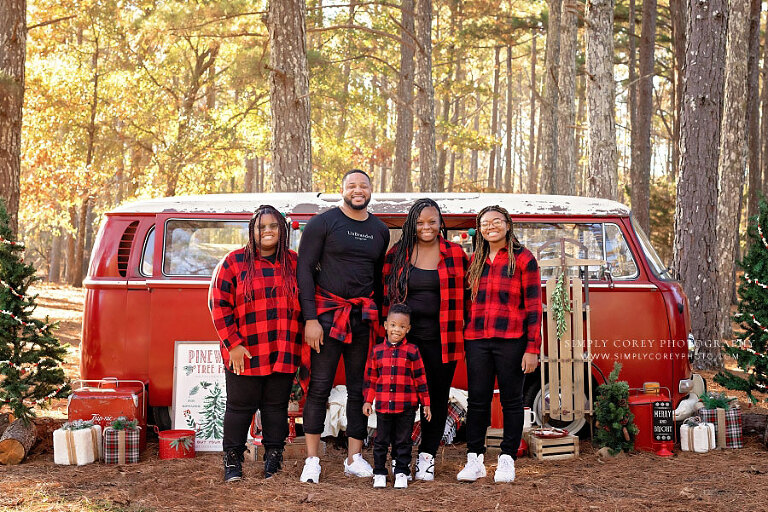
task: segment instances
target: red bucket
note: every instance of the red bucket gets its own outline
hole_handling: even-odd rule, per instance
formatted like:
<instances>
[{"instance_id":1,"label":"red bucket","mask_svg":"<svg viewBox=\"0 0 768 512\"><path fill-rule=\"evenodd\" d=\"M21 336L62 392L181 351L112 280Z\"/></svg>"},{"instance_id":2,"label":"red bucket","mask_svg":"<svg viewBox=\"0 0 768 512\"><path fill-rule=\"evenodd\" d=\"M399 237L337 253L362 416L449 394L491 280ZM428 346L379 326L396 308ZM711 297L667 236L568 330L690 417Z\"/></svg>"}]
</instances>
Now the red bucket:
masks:
<instances>
[{"instance_id":1,"label":"red bucket","mask_svg":"<svg viewBox=\"0 0 768 512\"><path fill-rule=\"evenodd\" d=\"M195 431L191 430L166 430L158 432L159 448L159 459L195 458Z\"/></svg>"}]
</instances>

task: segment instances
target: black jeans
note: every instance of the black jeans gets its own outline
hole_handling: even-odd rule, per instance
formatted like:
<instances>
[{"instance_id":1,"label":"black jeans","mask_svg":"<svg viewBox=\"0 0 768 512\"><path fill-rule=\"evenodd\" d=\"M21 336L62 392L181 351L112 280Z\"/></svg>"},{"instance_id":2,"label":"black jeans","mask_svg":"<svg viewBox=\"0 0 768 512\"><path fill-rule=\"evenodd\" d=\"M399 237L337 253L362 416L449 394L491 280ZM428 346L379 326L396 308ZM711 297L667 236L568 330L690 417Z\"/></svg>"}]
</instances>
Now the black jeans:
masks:
<instances>
[{"instance_id":1,"label":"black jeans","mask_svg":"<svg viewBox=\"0 0 768 512\"><path fill-rule=\"evenodd\" d=\"M368 322L362 320L360 309L354 309L350 315L350 323L352 331L352 342L348 343L330 338L329 333L333 316L332 312L321 315L318 319L323 328L323 342L318 353L313 350L311 354L310 380L303 412L303 431L308 434L319 434L323 432L328 400L333 384L340 358L343 354L347 393L347 436L359 440L364 440L367 436L367 417L362 413L363 399L363 383L365 367L369 351L370 326Z\"/></svg>"},{"instance_id":2,"label":"black jeans","mask_svg":"<svg viewBox=\"0 0 768 512\"><path fill-rule=\"evenodd\" d=\"M431 406L432 420L426 422L422 410L421 421L421 428L422 436L419 451L435 456L443 436L447 417L449 392L457 365L456 361L445 364L442 361L442 346L439 337L435 339L424 339L412 336L408 338L408 342L416 345L419 349L425 369Z\"/></svg>"},{"instance_id":3,"label":"black jeans","mask_svg":"<svg viewBox=\"0 0 768 512\"><path fill-rule=\"evenodd\" d=\"M415 408L410 408L401 413L391 414L377 413L377 429L373 447L374 475L387 475L388 471L386 466L387 454L390 444L392 445L392 458L395 462L394 473L403 473L408 474L412 450L412 435L415 416Z\"/></svg>"},{"instance_id":4,"label":"black jeans","mask_svg":"<svg viewBox=\"0 0 768 512\"><path fill-rule=\"evenodd\" d=\"M490 424L491 403L494 389L494 379L498 378L504 425L501 453L509 455L515 460L522 434L523 424L523 396L524 374L521 367L522 360L526 347L525 339L484 339L482 340L466 340L465 345L468 379L467 452L481 454L485 452L486 431Z\"/></svg>"},{"instance_id":5,"label":"black jeans","mask_svg":"<svg viewBox=\"0 0 768 512\"><path fill-rule=\"evenodd\" d=\"M257 410L261 410L261 417L263 436L262 444L267 448L283 448L288 434L287 411L294 375L286 373L275 373L265 376L252 376L238 375L228 370L225 373L227 395L223 429L223 451L233 449L241 453L245 450L245 444L253 416Z\"/></svg>"}]
</instances>

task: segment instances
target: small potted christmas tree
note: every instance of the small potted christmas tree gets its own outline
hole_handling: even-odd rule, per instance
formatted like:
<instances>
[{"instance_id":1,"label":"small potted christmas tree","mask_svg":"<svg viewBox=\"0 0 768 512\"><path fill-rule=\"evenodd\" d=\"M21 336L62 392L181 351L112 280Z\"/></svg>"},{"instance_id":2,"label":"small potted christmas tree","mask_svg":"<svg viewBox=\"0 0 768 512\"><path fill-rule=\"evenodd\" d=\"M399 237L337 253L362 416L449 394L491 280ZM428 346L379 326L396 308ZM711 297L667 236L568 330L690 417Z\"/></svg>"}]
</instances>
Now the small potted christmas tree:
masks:
<instances>
[{"instance_id":1,"label":"small potted christmas tree","mask_svg":"<svg viewBox=\"0 0 768 512\"><path fill-rule=\"evenodd\" d=\"M61 365L67 351L51 333L54 327L47 318L43 321L31 317L36 307L36 295L28 295L28 287L37 280L34 267L23 261L24 245L16 240L10 228L9 218L4 201L0 200L0 412L6 412L16 418L5 430L0 438L0 464L17 464L25 458L35 441L36 435L32 420L35 416L34 407L45 406L51 398L66 397L69 391Z\"/></svg>"},{"instance_id":2,"label":"small potted christmas tree","mask_svg":"<svg viewBox=\"0 0 768 512\"><path fill-rule=\"evenodd\" d=\"M612 456L624 451L630 451L634 446L634 437L638 434L638 429L634 422L634 416L629 407L629 386L626 381L617 381L622 365L616 362L607 382L598 386L595 407L596 432L595 441L601 448L606 446Z\"/></svg>"}]
</instances>

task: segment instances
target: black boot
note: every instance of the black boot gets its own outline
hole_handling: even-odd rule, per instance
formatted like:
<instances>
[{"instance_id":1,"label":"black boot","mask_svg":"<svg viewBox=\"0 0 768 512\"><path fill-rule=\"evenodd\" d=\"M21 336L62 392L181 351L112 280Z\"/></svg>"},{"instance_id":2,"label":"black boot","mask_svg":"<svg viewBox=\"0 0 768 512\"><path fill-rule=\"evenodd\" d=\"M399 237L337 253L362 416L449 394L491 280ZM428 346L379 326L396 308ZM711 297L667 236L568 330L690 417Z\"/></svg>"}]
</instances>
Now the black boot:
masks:
<instances>
[{"instance_id":1,"label":"black boot","mask_svg":"<svg viewBox=\"0 0 768 512\"><path fill-rule=\"evenodd\" d=\"M223 459L224 469L224 481L229 482L240 481L242 478L242 463L244 459L243 453L234 449L230 449L224 453Z\"/></svg>"},{"instance_id":2,"label":"black boot","mask_svg":"<svg viewBox=\"0 0 768 512\"><path fill-rule=\"evenodd\" d=\"M267 448L264 457L265 464L264 465L264 474L265 478L269 478L279 471L281 470L283 458L283 448Z\"/></svg>"}]
</instances>

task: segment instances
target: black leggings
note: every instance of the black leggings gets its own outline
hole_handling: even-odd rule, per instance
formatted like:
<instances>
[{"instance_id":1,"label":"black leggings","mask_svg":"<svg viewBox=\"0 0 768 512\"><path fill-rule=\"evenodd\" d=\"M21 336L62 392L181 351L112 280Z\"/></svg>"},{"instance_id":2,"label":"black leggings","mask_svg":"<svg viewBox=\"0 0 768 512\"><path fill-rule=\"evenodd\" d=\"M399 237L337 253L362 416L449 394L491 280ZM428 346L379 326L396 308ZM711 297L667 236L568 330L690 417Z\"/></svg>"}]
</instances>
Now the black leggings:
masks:
<instances>
[{"instance_id":1,"label":"black leggings","mask_svg":"<svg viewBox=\"0 0 768 512\"><path fill-rule=\"evenodd\" d=\"M481 454L485 452L485 441L487 428L490 424L491 403L494 390L494 381L497 377L503 414L503 439L501 445L501 453L509 455L515 460L520 443L523 426L523 396L524 374L521 367L522 360L527 344L525 339L482 339L482 340L465 340L465 348L468 376L467 447L467 452Z\"/></svg>"},{"instance_id":2,"label":"black leggings","mask_svg":"<svg viewBox=\"0 0 768 512\"><path fill-rule=\"evenodd\" d=\"M419 451L435 456L443 436L447 417L449 394L457 363L453 362L443 364L442 359L442 345L439 337L435 339L425 339L409 335L408 342L416 345L419 349L425 369L431 406L432 420L426 422L422 410L421 419L421 440Z\"/></svg>"},{"instance_id":3,"label":"black leggings","mask_svg":"<svg viewBox=\"0 0 768 512\"><path fill-rule=\"evenodd\" d=\"M241 452L245 451L245 444L253 416L257 410L261 410L261 417L263 436L262 444L267 448L283 448L288 434L287 412L291 389L294 379L294 374L282 373L275 373L265 376L250 376L238 375L228 370L225 373L227 395L223 429L223 448L225 452L231 449Z\"/></svg>"}]
</instances>

